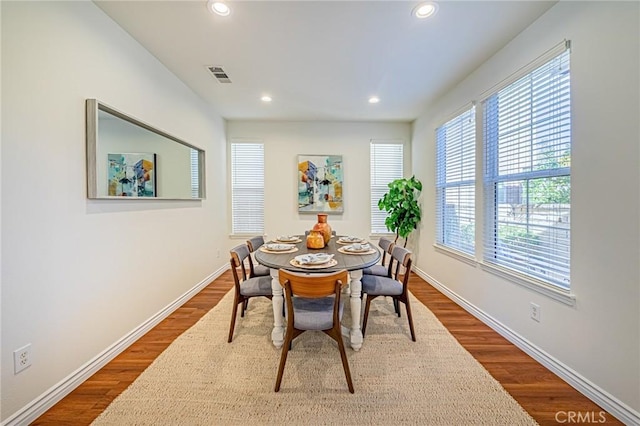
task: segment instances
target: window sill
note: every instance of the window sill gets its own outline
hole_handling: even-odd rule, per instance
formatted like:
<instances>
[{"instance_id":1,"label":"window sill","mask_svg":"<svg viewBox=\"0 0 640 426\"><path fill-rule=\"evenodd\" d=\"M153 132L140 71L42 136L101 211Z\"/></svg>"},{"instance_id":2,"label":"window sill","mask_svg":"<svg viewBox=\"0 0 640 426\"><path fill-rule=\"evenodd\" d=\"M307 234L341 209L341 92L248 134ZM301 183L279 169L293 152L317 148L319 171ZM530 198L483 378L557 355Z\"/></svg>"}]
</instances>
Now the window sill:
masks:
<instances>
[{"instance_id":1,"label":"window sill","mask_svg":"<svg viewBox=\"0 0 640 426\"><path fill-rule=\"evenodd\" d=\"M395 239L395 233L370 233L369 236L370 239L379 239L380 237L384 237L391 238Z\"/></svg>"},{"instance_id":2,"label":"window sill","mask_svg":"<svg viewBox=\"0 0 640 426\"><path fill-rule=\"evenodd\" d=\"M556 300L570 306L575 306L577 297L568 290L564 290L557 288L552 285L545 282L508 269L488 262L478 262L484 270L500 277Z\"/></svg>"},{"instance_id":3,"label":"window sill","mask_svg":"<svg viewBox=\"0 0 640 426\"><path fill-rule=\"evenodd\" d=\"M464 252L456 250L447 246L442 245L434 242L433 246L437 251L441 253L452 257L468 264L475 267L478 263L476 259L472 256Z\"/></svg>"},{"instance_id":4,"label":"window sill","mask_svg":"<svg viewBox=\"0 0 640 426\"><path fill-rule=\"evenodd\" d=\"M229 238L232 239L249 239L262 234L258 233L237 233L235 234L229 234Z\"/></svg>"},{"instance_id":5,"label":"window sill","mask_svg":"<svg viewBox=\"0 0 640 426\"><path fill-rule=\"evenodd\" d=\"M570 306L575 306L577 297L568 290L563 290L545 282L519 273L492 263L479 261L468 254L434 242L433 247L439 252L466 263L472 266L481 265L482 269L497 276L563 303Z\"/></svg>"}]
</instances>

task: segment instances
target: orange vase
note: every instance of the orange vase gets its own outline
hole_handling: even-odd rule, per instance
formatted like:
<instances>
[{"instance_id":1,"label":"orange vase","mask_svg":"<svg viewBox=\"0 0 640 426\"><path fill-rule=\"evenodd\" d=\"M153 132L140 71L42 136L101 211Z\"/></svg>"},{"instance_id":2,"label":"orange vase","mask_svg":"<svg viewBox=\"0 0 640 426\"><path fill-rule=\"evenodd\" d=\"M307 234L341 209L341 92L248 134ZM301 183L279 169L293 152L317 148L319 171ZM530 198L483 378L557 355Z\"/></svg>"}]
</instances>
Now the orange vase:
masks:
<instances>
[{"instance_id":1,"label":"orange vase","mask_svg":"<svg viewBox=\"0 0 640 426\"><path fill-rule=\"evenodd\" d=\"M306 238L306 243L308 248L313 249L321 249L325 247L324 237L320 231L313 230L309 232Z\"/></svg>"},{"instance_id":2,"label":"orange vase","mask_svg":"<svg viewBox=\"0 0 640 426\"><path fill-rule=\"evenodd\" d=\"M318 223L314 224L313 231L320 231L322 234L324 240L324 244L327 245L332 235L332 231L331 227L327 222L327 214L321 213L317 215L318 219Z\"/></svg>"}]
</instances>

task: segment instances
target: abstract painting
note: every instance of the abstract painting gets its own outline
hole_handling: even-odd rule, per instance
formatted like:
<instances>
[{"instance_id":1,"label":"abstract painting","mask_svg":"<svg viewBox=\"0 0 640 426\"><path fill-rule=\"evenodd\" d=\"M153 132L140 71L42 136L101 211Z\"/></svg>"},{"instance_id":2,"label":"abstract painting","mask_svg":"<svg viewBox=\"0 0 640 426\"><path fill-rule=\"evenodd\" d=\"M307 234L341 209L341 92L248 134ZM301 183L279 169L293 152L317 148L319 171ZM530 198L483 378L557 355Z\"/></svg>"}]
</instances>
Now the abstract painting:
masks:
<instances>
[{"instance_id":1,"label":"abstract painting","mask_svg":"<svg viewBox=\"0 0 640 426\"><path fill-rule=\"evenodd\" d=\"M135 197L156 197L156 153L108 153L108 196Z\"/></svg>"},{"instance_id":2,"label":"abstract painting","mask_svg":"<svg viewBox=\"0 0 640 426\"><path fill-rule=\"evenodd\" d=\"M298 155L298 211L301 213L343 213L343 164L341 155Z\"/></svg>"}]
</instances>

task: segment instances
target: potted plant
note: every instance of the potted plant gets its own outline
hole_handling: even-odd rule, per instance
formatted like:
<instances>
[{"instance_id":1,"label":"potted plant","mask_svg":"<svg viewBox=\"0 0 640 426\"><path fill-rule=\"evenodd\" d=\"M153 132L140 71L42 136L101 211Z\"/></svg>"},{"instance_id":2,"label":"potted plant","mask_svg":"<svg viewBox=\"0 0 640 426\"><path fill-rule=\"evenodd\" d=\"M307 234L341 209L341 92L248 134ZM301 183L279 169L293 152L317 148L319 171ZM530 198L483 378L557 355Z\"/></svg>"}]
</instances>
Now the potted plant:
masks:
<instances>
[{"instance_id":1,"label":"potted plant","mask_svg":"<svg viewBox=\"0 0 640 426\"><path fill-rule=\"evenodd\" d=\"M405 238L404 247L406 247L408 237L412 231L416 229L421 219L421 209L417 200L422 189L422 183L413 176L409 179L404 178L395 180L388 184L389 190L378 202L379 209L388 212L385 222L386 228L396 234L395 243L400 237Z\"/></svg>"}]
</instances>

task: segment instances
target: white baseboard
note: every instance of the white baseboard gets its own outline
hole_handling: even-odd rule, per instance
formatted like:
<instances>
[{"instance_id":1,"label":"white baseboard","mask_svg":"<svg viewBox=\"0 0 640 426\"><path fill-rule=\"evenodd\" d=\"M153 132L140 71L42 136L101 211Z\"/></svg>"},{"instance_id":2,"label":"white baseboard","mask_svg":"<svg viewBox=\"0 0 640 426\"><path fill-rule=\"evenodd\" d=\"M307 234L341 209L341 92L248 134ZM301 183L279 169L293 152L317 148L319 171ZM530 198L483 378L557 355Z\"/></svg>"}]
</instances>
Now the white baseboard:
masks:
<instances>
[{"instance_id":1,"label":"white baseboard","mask_svg":"<svg viewBox=\"0 0 640 426\"><path fill-rule=\"evenodd\" d=\"M3 422L1 426L16 426L28 425L49 409L132 344L198 293L210 283L229 269L230 265L226 264L205 278L191 289L116 342L88 362L42 394Z\"/></svg>"},{"instance_id":2,"label":"white baseboard","mask_svg":"<svg viewBox=\"0 0 640 426\"><path fill-rule=\"evenodd\" d=\"M472 315L477 318L565 381L581 393L627 425L640 425L640 413L619 400L560 361L550 355L500 322L493 318L441 283L419 268L414 267L413 271L422 278Z\"/></svg>"}]
</instances>

